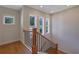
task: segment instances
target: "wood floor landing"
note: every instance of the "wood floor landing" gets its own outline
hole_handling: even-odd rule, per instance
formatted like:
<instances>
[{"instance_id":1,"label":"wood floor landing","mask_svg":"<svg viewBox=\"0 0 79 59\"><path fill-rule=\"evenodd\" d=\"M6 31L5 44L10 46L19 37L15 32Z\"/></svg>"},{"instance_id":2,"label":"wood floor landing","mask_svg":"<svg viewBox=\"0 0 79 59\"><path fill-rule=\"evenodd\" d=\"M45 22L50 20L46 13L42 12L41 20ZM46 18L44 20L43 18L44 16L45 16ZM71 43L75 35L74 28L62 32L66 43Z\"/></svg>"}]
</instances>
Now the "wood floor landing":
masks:
<instances>
[{"instance_id":1,"label":"wood floor landing","mask_svg":"<svg viewBox=\"0 0 79 59\"><path fill-rule=\"evenodd\" d=\"M20 41L16 41L18 42L15 42L7 44L0 46L0 54L31 54L31 53ZM65 54L63 52L59 51L58 50L58 54Z\"/></svg>"},{"instance_id":2,"label":"wood floor landing","mask_svg":"<svg viewBox=\"0 0 79 59\"><path fill-rule=\"evenodd\" d=\"M31 53L20 41L16 41L18 42L15 42L8 44L0 46L0 54L27 54Z\"/></svg>"}]
</instances>

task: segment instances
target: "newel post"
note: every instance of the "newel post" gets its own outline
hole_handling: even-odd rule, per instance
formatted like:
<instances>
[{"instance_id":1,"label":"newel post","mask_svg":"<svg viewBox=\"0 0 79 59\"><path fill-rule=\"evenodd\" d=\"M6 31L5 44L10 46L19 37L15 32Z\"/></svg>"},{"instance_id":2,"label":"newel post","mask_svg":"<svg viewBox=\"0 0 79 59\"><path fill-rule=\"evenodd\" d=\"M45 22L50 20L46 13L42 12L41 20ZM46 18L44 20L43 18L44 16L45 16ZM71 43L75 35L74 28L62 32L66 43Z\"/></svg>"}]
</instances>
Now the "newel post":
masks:
<instances>
[{"instance_id":1,"label":"newel post","mask_svg":"<svg viewBox=\"0 0 79 59\"><path fill-rule=\"evenodd\" d=\"M58 52L58 44L56 44L56 55Z\"/></svg>"},{"instance_id":2,"label":"newel post","mask_svg":"<svg viewBox=\"0 0 79 59\"><path fill-rule=\"evenodd\" d=\"M37 28L33 28L32 33L32 54L37 54L37 49L36 42L36 38Z\"/></svg>"}]
</instances>

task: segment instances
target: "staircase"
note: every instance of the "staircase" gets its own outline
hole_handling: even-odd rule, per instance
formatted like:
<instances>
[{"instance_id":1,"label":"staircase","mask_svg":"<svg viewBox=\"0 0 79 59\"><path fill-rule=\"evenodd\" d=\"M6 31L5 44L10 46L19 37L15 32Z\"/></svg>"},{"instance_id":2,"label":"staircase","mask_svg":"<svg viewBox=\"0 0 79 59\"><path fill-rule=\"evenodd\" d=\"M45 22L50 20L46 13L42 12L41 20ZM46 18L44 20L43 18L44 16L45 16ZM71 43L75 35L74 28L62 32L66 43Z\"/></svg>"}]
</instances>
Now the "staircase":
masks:
<instances>
[{"instance_id":1,"label":"staircase","mask_svg":"<svg viewBox=\"0 0 79 59\"><path fill-rule=\"evenodd\" d=\"M32 54L57 54L57 48L58 48L57 44L56 44L48 39L36 30L38 29L36 28L35 27L32 31L28 31L24 30L25 44L29 47L32 52Z\"/></svg>"}]
</instances>

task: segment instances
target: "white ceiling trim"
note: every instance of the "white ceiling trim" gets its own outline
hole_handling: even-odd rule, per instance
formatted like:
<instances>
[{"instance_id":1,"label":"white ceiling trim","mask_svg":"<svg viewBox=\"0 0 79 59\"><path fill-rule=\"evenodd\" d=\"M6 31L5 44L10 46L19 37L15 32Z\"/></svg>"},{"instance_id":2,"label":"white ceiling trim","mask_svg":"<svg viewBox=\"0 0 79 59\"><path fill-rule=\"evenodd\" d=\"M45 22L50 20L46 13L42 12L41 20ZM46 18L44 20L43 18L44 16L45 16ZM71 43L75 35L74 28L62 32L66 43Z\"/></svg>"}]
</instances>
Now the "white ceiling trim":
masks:
<instances>
[{"instance_id":1,"label":"white ceiling trim","mask_svg":"<svg viewBox=\"0 0 79 59\"><path fill-rule=\"evenodd\" d=\"M40 5L25 5L27 6L41 11L46 13L51 14L62 11L66 9L68 9L76 6L72 5L70 6L64 5L42 5L40 8ZM19 10L24 6L22 5L3 5L3 7L11 8L12 9Z\"/></svg>"}]
</instances>

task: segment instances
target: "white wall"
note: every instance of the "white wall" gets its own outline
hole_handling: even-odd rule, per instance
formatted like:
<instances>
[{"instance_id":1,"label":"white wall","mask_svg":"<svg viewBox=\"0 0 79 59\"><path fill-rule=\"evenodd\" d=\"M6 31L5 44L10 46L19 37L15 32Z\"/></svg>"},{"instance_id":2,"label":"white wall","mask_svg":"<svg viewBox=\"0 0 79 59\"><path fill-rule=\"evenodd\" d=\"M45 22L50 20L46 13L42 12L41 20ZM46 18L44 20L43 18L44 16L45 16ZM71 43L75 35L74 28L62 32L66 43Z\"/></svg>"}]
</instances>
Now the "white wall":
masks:
<instances>
[{"instance_id":1,"label":"white wall","mask_svg":"<svg viewBox=\"0 0 79 59\"><path fill-rule=\"evenodd\" d=\"M15 41L19 40L20 38L20 22L19 15L19 11L13 10L8 8L2 7L0 5L0 45L3 44L9 43ZM7 25L3 24L3 17L5 16L14 16L15 18L15 24L13 25Z\"/></svg>"},{"instance_id":2,"label":"white wall","mask_svg":"<svg viewBox=\"0 0 79 59\"><path fill-rule=\"evenodd\" d=\"M52 15L52 37L53 39L51 40L58 43L59 46L59 50L66 52L66 53L79 53L79 46L78 45L79 45L79 7L75 7L67 10L64 10L64 11ZM54 37L54 38L53 38Z\"/></svg>"}]
</instances>

